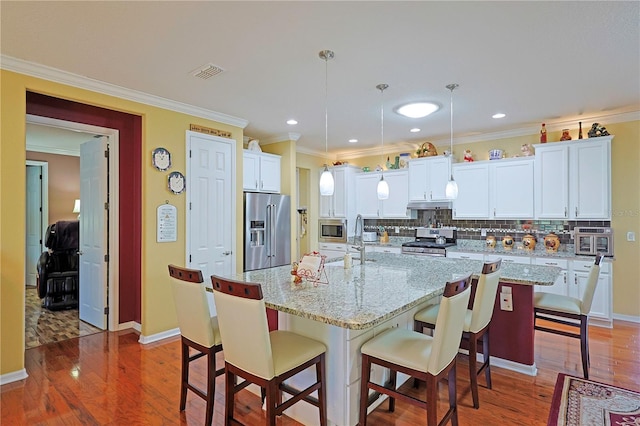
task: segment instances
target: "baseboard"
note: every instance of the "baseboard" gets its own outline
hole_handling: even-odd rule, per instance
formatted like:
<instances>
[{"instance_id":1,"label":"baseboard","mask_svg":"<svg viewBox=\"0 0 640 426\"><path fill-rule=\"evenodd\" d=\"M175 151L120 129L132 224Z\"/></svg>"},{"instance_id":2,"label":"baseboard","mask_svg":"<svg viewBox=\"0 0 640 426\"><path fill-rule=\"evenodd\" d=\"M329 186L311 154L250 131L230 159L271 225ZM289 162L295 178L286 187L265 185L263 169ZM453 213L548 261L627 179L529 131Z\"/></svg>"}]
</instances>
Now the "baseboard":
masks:
<instances>
[{"instance_id":1,"label":"baseboard","mask_svg":"<svg viewBox=\"0 0 640 426\"><path fill-rule=\"evenodd\" d=\"M137 331L141 333L141 325L137 322L133 321L129 321L129 322L122 323L118 325L117 330L118 331L119 331L132 328Z\"/></svg>"},{"instance_id":2,"label":"baseboard","mask_svg":"<svg viewBox=\"0 0 640 426\"><path fill-rule=\"evenodd\" d=\"M179 328L174 328L176 329L169 330L159 333L152 335L146 336L141 334L139 339L139 343L143 344L147 344L159 341L160 340L176 336L181 334Z\"/></svg>"},{"instance_id":3,"label":"baseboard","mask_svg":"<svg viewBox=\"0 0 640 426\"><path fill-rule=\"evenodd\" d=\"M527 365L495 357L490 357L490 362L492 367L498 367L506 369L530 376L537 376L537 367L535 364L531 365Z\"/></svg>"},{"instance_id":4,"label":"baseboard","mask_svg":"<svg viewBox=\"0 0 640 426\"><path fill-rule=\"evenodd\" d=\"M28 376L26 369L21 370L0 375L0 385L4 385L10 383L21 380L26 379Z\"/></svg>"},{"instance_id":5,"label":"baseboard","mask_svg":"<svg viewBox=\"0 0 640 426\"><path fill-rule=\"evenodd\" d=\"M629 315L617 314L613 313L613 319L616 320L631 322L636 323L640 323L640 316L633 316Z\"/></svg>"}]
</instances>

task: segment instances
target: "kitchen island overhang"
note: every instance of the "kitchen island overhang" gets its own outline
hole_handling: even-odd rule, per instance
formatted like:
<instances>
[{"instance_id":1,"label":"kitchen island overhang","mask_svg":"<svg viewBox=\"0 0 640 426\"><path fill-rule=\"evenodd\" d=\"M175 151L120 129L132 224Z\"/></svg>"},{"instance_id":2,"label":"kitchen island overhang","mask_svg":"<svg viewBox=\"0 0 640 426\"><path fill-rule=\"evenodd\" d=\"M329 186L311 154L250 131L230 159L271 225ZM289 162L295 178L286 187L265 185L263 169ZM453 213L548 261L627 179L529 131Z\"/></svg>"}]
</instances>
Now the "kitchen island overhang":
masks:
<instances>
[{"instance_id":1,"label":"kitchen island overhang","mask_svg":"<svg viewBox=\"0 0 640 426\"><path fill-rule=\"evenodd\" d=\"M326 263L325 270L329 284L294 283L288 266L245 272L228 278L261 284L266 306L278 311L279 328L292 331L323 342L327 347L328 420L331 425L354 425L358 423L358 408L361 367L360 347L365 342L391 326L413 329L413 315L428 305L438 303L446 282L470 273L477 279L482 269L483 261L382 253L367 253L365 265L356 264L345 270L342 260ZM553 285L562 270L558 267L502 263L500 286L513 286L514 312L500 312L506 316L506 329L491 333L492 365L505 367L526 374L536 375L533 351L533 317L532 305L534 285ZM318 424L317 408L307 404L296 404L284 413L306 425ZM505 358L494 361L493 346L499 351L517 349L516 354L523 363ZM290 384L301 389L312 382L313 373L305 371ZM380 368L373 370L372 375L380 384L387 380L388 372ZM400 374L397 383L402 383L408 377ZM373 410L383 399L379 399L368 410ZM493 344L496 337L505 344ZM521 358L523 347L526 354ZM521 322L514 320L515 315Z\"/></svg>"}]
</instances>

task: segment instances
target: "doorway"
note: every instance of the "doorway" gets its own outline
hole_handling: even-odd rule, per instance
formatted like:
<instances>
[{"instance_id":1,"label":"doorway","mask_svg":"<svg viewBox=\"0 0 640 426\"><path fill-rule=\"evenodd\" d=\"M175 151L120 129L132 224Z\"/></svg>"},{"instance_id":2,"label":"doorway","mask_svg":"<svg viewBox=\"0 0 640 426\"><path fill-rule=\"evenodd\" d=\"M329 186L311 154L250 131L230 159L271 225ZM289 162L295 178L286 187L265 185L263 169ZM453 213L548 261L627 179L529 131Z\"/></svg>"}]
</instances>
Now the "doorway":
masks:
<instances>
[{"instance_id":1,"label":"doorway","mask_svg":"<svg viewBox=\"0 0 640 426\"><path fill-rule=\"evenodd\" d=\"M34 287L26 286L25 325L25 347L29 348L42 344L90 334L104 330L107 324L112 331L118 329L118 317L117 288L105 274L104 278L91 277L93 282L98 281L108 298L113 314L109 322L96 323L97 327L79 320L79 309L53 311L42 308L40 300ZM80 145L99 138L108 139L116 154L118 150L118 130L32 115L27 115L27 134L26 149L31 157L36 156L52 159L54 164L61 159L68 158L73 164L73 157L80 157ZM64 208L63 212L50 209L48 200L56 204L55 200L47 196L42 198L42 211L40 221L43 225L40 230L40 252L47 250L43 247L44 231L50 222L54 223L58 220L74 220L79 217L77 212L72 212L75 198L81 199L79 191L80 183L79 170L75 174L56 176L52 172L51 179L58 180L57 185L64 187L75 187L71 194L67 194L68 200L58 191L58 198L63 198L64 202L57 206L58 210ZM106 173L100 179L114 189L117 197L118 176ZM111 232L109 241L116 250L105 247L105 251L108 256L116 252L119 243L118 234ZM109 220L117 227L118 218L117 203L112 203L108 212ZM27 218L36 214L29 199L38 197L31 197L27 188ZM57 184L49 179L49 173L43 173L44 187ZM117 262L109 262L107 268L111 272L109 276L114 277L113 269ZM26 264L27 271L33 265L27 253ZM118 155L113 155L108 161L117 163ZM71 180L78 180L73 185L68 181L70 176L76 176ZM79 159L75 158L75 165L79 168ZM29 280L29 272L25 271L25 279ZM84 208L85 215L90 213ZM112 168L118 169L116 163ZM38 172L31 171L32 176ZM48 161L43 166L49 166ZM42 193L47 194L47 188ZM33 168L35 164L27 166ZM51 195L57 194L55 190ZM50 217L50 213L56 217Z\"/></svg>"}]
</instances>

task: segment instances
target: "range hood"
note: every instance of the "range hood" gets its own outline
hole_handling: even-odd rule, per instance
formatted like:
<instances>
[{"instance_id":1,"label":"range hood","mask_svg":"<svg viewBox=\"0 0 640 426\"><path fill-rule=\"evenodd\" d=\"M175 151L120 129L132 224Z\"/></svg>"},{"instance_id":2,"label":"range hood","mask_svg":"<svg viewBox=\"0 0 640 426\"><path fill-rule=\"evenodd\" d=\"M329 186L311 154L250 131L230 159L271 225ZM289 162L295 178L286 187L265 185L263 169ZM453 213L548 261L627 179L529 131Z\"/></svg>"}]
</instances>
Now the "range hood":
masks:
<instances>
[{"instance_id":1,"label":"range hood","mask_svg":"<svg viewBox=\"0 0 640 426\"><path fill-rule=\"evenodd\" d=\"M451 209L452 205L451 201L410 201L407 206L407 209L414 210L426 210L447 209Z\"/></svg>"}]
</instances>

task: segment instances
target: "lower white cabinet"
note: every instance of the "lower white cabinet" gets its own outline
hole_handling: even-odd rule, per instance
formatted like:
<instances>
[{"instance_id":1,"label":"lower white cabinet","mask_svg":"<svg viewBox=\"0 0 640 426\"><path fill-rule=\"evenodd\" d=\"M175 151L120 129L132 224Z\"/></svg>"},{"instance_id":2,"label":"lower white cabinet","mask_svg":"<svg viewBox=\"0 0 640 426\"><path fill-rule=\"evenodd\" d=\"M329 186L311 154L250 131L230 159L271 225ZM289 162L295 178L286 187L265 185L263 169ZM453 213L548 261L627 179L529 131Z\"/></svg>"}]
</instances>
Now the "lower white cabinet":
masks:
<instances>
[{"instance_id":1,"label":"lower white cabinet","mask_svg":"<svg viewBox=\"0 0 640 426\"><path fill-rule=\"evenodd\" d=\"M348 244L344 243L319 243L319 251L320 255L325 255L327 260L334 259L339 257L343 257L347 252Z\"/></svg>"},{"instance_id":2,"label":"lower white cabinet","mask_svg":"<svg viewBox=\"0 0 640 426\"><path fill-rule=\"evenodd\" d=\"M564 295L569 295L568 286L568 276L569 270L568 261L563 259L533 258L535 265L554 266L562 268L561 274L552 286L535 286L534 291Z\"/></svg>"},{"instance_id":3,"label":"lower white cabinet","mask_svg":"<svg viewBox=\"0 0 640 426\"><path fill-rule=\"evenodd\" d=\"M374 245L372 246L368 246L366 247L366 251L371 252L383 253L387 253L400 254L401 252L401 247L393 246L394 247L388 246L378 246Z\"/></svg>"},{"instance_id":4,"label":"lower white cabinet","mask_svg":"<svg viewBox=\"0 0 640 426\"><path fill-rule=\"evenodd\" d=\"M446 257L451 258L458 259L475 260L479 260L483 261L484 259L484 254L482 253L460 252L447 252Z\"/></svg>"}]
</instances>

